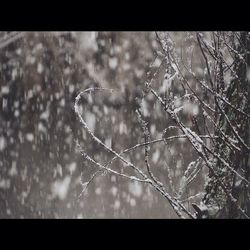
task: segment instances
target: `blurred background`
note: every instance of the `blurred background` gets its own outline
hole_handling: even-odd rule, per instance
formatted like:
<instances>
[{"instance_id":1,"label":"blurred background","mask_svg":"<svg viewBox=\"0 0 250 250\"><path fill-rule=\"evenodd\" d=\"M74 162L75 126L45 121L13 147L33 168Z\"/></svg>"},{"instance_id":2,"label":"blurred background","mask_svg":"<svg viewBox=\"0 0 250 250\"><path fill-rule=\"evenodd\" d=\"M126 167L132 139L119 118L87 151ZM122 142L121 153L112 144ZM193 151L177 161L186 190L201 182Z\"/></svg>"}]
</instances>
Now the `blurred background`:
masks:
<instances>
[{"instance_id":1,"label":"blurred background","mask_svg":"<svg viewBox=\"0 0 250 250\"><path fill-rule=\"evenodd\" d=\"M0 218L177 218L165 198L148 186L135 182L131 182L110 174L104 174L97 177L79 198L82 188L81 181L86 182L97 169L84 159L76 149L76 139L97 162L104 163L111 159L112 155L106 152L90 139L80 124L73 109L74 100L79 91L92 87L112 88L116 90L113 94L98 92L87 95L82 102L83 116L94 133L107 144L118 152L139 143L144 142L143 133L136 117L137 98L141 98L145 81L155 73L154 87L160 94L166 68L154 32L30 32L0 50ZM155 144L150 148L150 159L153 172L166 186L173 195L181 184L181 177L190 161L197 157L185 140L172 141L167 149L163 143ZM143 113L149 124L151 140L161 138L164 129L171 124L168 118L152 95L148 95L143 102ZM125 155L132 162L144 170L144 147ZM201 170L200 177L185 191L184 198L191 196L203 188L204 180ZM171 34L185 51L192 45L189 40L183 40L184 33L178 32ZM188 123L190 112L199 112L198 107L188 107L184 119ZM113 169L120 169L121 163L115 160ZM176 94L181 93L181 87L177 84L174 90ZM2 40L8 32L0 32Z\"/></svg>"}]
</instances>

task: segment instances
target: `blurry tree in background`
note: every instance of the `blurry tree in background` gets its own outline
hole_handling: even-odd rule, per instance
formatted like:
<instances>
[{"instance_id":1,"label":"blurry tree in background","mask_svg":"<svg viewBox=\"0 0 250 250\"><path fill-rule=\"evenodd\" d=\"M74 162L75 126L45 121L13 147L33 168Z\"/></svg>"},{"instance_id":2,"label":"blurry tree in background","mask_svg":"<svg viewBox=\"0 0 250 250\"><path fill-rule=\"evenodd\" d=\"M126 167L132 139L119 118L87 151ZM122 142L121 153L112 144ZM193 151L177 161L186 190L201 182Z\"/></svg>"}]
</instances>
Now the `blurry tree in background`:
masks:
<instances>
[{"instance_id":1,"label":"blurry tree in background","mask_svg":"<svg viewBox=\"0 0 250 250\"><path fill-rule=\"evenodd\" d=\"M1 105L0 114L0 217L83 218L87 217L132 218L140 217L193 218L246 218L250 217L249 196L249 79L249 32L60 32L42 33L36 32L1 32L0 43L0 100Z\"/></svg>"}]
</instances>

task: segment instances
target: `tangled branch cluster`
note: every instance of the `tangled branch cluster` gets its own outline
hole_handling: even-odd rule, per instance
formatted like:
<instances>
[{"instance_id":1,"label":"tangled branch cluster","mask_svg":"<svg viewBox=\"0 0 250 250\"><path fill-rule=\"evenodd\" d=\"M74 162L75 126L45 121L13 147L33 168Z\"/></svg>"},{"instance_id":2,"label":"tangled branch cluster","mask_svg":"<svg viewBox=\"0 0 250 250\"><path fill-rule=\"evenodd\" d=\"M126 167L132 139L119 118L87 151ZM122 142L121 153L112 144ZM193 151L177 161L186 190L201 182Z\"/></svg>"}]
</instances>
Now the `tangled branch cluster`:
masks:
<instances>
[{"instance_id":1,"label":"tangled branch cluster","mask_svg":"<svg viewBox=\"0 0 250 250\"><path fill-rule=\"evenodd\" d=\"M177 215L181 218L215 218L228 216L244 218L249 218L249 154L250 150L249 141L249 133L250 115L249 106L250 97L248 71L250 65L249 54L250 39L248 32L213 32L208 35L203 33L187 34L187 39L193 43L187 51L185 60L182 49L179 51L175 42L169 33L161 34L156 32L156 39L161 49L161 66L165 62L165 77L161 91L157 91L154 86L157 73L151 74L151 79L147 79L142 90L142 100L138 100L139 106L136 112L144 137L144 142L118 152L101 141L90 129L81 114L79 102L82 97L93 91L110 91L112 95L112 90L101 88L93 88L87 89L76 96L74 108L80 122L95 143L99 144L104 150L112 154L113 158L105 164L95 161L78 142L77 146L79 151L85 159L99 168L87 182L83 183L83 192L97 175L105 171L132 181L142 182L150 186L165 197ZM176 195L169 194L167 187L157 178L150 163L150 145L160 143L168 147L168 141L185 138L190 144L199 157L188 164L182 178L182 182ZM149 95L153 95L155 99L161 106L163 114L168 115L174 124L164 129L161 138L150 140L150 130L143 114L143 108L140 102ZM181 200L183 191L197 176L203 167L207 167L209 179L200 205L193 204L193 210L185 206L186 200ZM199 112L190 117L193 126L191 128L185 124L182 113L185 108L184 100L199 106ZM144 160L145 168L136 165L123 156L127 153L135 150L138 148L144 148ZM111 167L116 158L124 163L123 167L132 169L135 175L128 175ZM192 58L194 52L204 66L201 74L195 71ZM177 85L182 86L181 95L176 96L173 88ZM173 130L178 130L178 135L171 134Z\"/></svg>"}]
</instances>

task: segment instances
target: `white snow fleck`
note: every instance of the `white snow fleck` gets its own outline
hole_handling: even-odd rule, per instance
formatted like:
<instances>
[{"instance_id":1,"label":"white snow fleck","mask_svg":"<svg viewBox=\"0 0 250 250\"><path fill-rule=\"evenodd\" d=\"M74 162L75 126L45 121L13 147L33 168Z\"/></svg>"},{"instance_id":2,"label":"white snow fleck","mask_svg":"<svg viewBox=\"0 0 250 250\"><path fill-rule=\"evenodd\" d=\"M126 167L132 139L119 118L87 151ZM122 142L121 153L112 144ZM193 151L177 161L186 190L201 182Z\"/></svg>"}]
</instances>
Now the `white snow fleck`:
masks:
<instances>
[{"instance_id":1,"label":"white snow fleck","mask_svg":"<svg viewBox=\"0 0 250 250\"><path fill-rule=\"evenodd\" d=\"M34 140L34 135L31 133L27 133L26 135L26 139L31 142Z\"/></svg>"},{"instance_id":2,"label":"white snow fleck","mask_svg":"<svg viewBox=\"0 0 250 250\"><path fill-rule=\"evenodd\" d=\"M19 107L19 101L15 101L14 103L14 107L17 108Z\"/></svg>"},{"instance_id":3,"label":"white snow fleck","mask_svg":"<svg viewBox=\"0 0 250 250\"><path fill-rule=\"evenodd\" d=\"M65 105L65 99L63 97L60 102L60 106L64 107Z\"/></svg>"},{"instance_id":4,"label":"white snow fleck","mask_svg":"<svg viewBox=\"0 0 250 250\"><path fill-rule=\"evenodd\" d=\"M177 152L176 151L175 147L170 147L169 149L171 154L173 155Z\"/></svg>"},{"instance_id":5,"label":"white snow fleck","mask_svg":"<svg viewBox=\"0 0 250 250\"><path fill-rule=\"evenodd\" d=\"M130 204L132 207L136 206L136 200L133 198L130 199Z\"/></svg>"},{"instance_id":6,"label":"white snow fleck","mask_svg":"<svg viewBox=\"0 0 250 250\"><path fill-rule=\"evenodd\" d=\"M160 89L160 93L164 93L167 92L167 95L172 87L172 83L175 78L176 78L177 74L177 71L175 74L171 76L170 74L166 73L164 77L164 79L162 83L162 85Z\"/></svg>"},{"instance_id":7,"label":"white snow fleck","mask_svg":"<svg viewBox=\"0 0 250 250\"><path fill-rule=\"evenodd\" d=\"M102 194L101 193L101 188L99 187L95 189L95 193L98 195Z\"/></svg>"},{"instance_id":8,"label":"white snow fleck","mask_svg":"<svg viewBox=\"0 0 250 250\"><path fill-rule=\"evenodd\" d=\"M64 68L64 75L66 75L70 74L70 70L71 71L69 67L68 66L65 70Z\"/></svg>"},{"instance_id":9,"label":"white snow fleck","mask_svg":"<svg viewBox=\"0 0 250 250\"><path fill-rule=\"evenodd\" d=\"M77 219L83 219L85 217L81 214L78 214L76 218Z\"/></svg>"},{"instance_id":10,"label":"white snow fleck","mask_svg":"<svg viewBox=\"0 0 250 250\"><path fill-rule=\"evenodd\" d=\"M187 102L184 102L183 109L184 113L192 115L198 115L199 111L199 109L198 105L188 102L190 101L185 101Z\"/></svg>"},{"instance_id":11,"label":"white snow fleck","mask_svg":"<svg viewBox=\"0 0 250 250\"><path fill-rule=\"evenodd\" d=\"M141 68L141 70L139 69L135 69L135 73L138 78L142 77L144 72Z\"/></svg>"},{"instance_id":12,"label":"white snow fleck","mask_svg":"<svg viewBox=\"0 0 250 250\"><path fill-rule=\"evenodd\" d=\"M33 91L31 90L29 90L27 96L28 100L29 99L33 97Z\"/></svg>"},{"instance_id":13,"label":"white snow fleck","mask_svg":"<svg viewBox=\"0 0 250 250\"><path fill-rule=\"evenodd\" d=\"M42 73L44 69L43 65L39 62L37 66L37 71L40 75Z\"/></svg>"},{"instance_id":14,"label":"white snow fleck","mask_svg":"<svg viewBox=\"0 0 250 250\"><path fill-rule=\"evenodd\" d=\"M5 149L6 145L6 141L4 137L2 135L0 138L0 151L3 151Z\"/></svg>"},{"instance_id":15,"label":"white snow fleck","mask_svg":"<svg viewBox=\"0 0 250 250\"><path fill-rule=\"evenodd\" d=\"M96 122L96 118L95 115L87 111L84 115L85 116L85 120L87 124L87 125L91 131L94 131Z\"/></svg>"},{"instance_id":16,"label":"white snow fleck","mask_svg":"<svg viewBox=\"0 0 250 250\"><path fill-rule=\"evenodd\" d=\"M112 142L112 138L106 138L105 141L105 145L110 148L111 148Z\"/></svg>"},{"instance_id":17,"label":"white snow fleck","mask_svg":"<svg viewBox=\"0 0 250 250\"><path fill-rule=\"evenodd\" d=\"M241 179L240 179L236 181L235 186L235 187L239 187L241 185L242 181Z\"/></svg>"},{"instance_id":18,"label":"white snow fleck","mask_svg":"<svg viewBox=\"0 0 250 250\"><path fill-rule=\"evenodd\" d=\"M176 114L182 110L183 110L183 106L179 107L174 109L174 113L176 113Z\"/></svg>"},{"instance_id":19,"label":"white snow fleck","mask_svg":"<svg viewBox=\"0 0 250 250\"><path fill-rule=\"evenodd\" d=\"M116 200L114 204L114 209L116 210L120 208L120 201L118 200Z\"/></svg>"},{"instance_id":20,"label":"white snow fleck","mask_svg":"<svg viewBox=\"0 0 250 250\"><path fill-rule=\"evenodd\" d=\"M42 119L47 120L49 116L49 110L48 110L44 112L40 115L40 119Z\"/></svg>"},{"instance_id":21,"label":"white snow fleck","mask_svg":"<svg viewBox=\"0 0 250 250\"><path fill-rule=\"evenodd\" d=\"M9 86L2 86L1 91L2 94L8 94L9 92Z\"/></svg>"},{"instance_id":22,"label":"white snow fleck","mask_svg":"<svg viewBox=\"0 0 250 250\"><path fill-rule=\"evenodd\" d=\"M109 112L109 111L106 105L104 105L103 108L104 109L104 113L106 116Z\"/></svg>"},{"instance_id":23,"label":"white snow fleck","mask_svg":"<svg viewBox=\"0 0 250 250\"><path fill-rule=\"evenodd\" d=\"M153 134L154 134L156 130L156 127L153 123L150 127L150 133Z\"/></svg>"},{"instance_id":24,"label":"white snow fleck","mask_svg":"<svg viewBox=\"0 0 250 250\"><path fill-rule=\"evenodd\" d=\"M180 159L178 159L176 164L176 168L180 169L182 166L182 160Z\"/></svg>"},{"instance_id":25,"label":"white snow fleck","mask_svg":"<svg viewBox=\"0 0 250 250\"><path fill-rule=\"evenodd\" d=\"M174 101L175 108L176 106L177 108L181 106L182 104L181 100L178 98L177 97Z\"/></svg>"},{"instance_id":26,"label":"white snow fleck","mask_svg":"<svg viewBox=\"0 0 250 250\"><path fill-rule=\"evenodd\" d=\"M40 122L39 121L38 127L38 131L45 133L46 133L46 127Z\"/></svg>"},{"instance_id":27,"label":"white snow fleck","mask_svg":"<svg viewBox=\"0 0 250 250\"><path fill-rule=\"evenodd\" d=\"M145 117L150 116L150 114L148 110L148 103L143 99L141 103L143 112L143 114Z\"/></svg>"},{"instance_id":28,"label":"white snow fleck","mask_svg":"<svg viewBox=\"0 0 250 250\"><path fill-rule=\"evenodd\" d=\"M73 93L75 89L74 85L70 84L72 85L69 85L69 92L72 93Z\"/></svg>"},{"instance_id":29,"label":"white snow fleck","mask_svg":"<svg viewBox=\"0 0 250 250\"><path fill-rule=\"evenodd\" d=\"M162 60L161 60L157 57L155 61L149 66L154 67L158 68L161 64L162 62Z\"/></svg>"},{"instance_id":30,"label":"white snow fleck","mask_svg":"<svg viewBox=\"0 0 250 250\"><path fill-rule=\"evenodd\" d=\"M115 196L116 196L117 192L118 192L118 188L114 186L112 186L111 191L112 195Z\"/></svg>"},{"instance_id":31,"label":"white snow fleck","mask_svg":"<svg viewBox=\"0 0 250 250\"><path fill-rule=\"evenodd\" d=\"M126 134L127 132L127 128L125 123L123 122L122 121L119 125L119 134Z\"/></svg>"},{"instance_id":32,"label":"white snow fleck","mask_svg":"<svg viewBox=\"0 0 250 250\"><path fill-rule=\"evenodd\" d=\"M6 179L8 180L4 179L2 179L0 182L0 188L4 189L8 189L10 186L10 180Z\"/></svg>"},{"instance_id":33,"label":"white snow fleck","mask_svg":"<svg viewBox=\"0 0 250 250\"><path fill-rule=\"evenodd\" d=\"M93 104L94 101L93 98L92 94L91 94L87 96L88 102L89 104ZM93 109L98 107L94 106Z\"/></svg>"},{"instance_id":34,"label":"white snow fleck","mask_svg":"<svg viewBox=\"0 0 250 250\"><path fill-rule=\"evenodd\" d=\"M98 47L96 41L96 32L83 32L80 37L80 51L84 52L82 53L92 51L96 51Z\"/></svg>"},{"instance_id":35,"label":"white snow fleck","mask_svg":"<svg viewBox=\"0 0 250 250\"><path fill-rule=\"evenodd\" d=\"M10 170L9 169L9 174L10 176L14 176L17 175L18 171L17 173L16 161L13 161L12 164L12 166Z\"/></svg>"},{"instance_id":36,"label":"white snow fleck","mask_svg":"<svg viewBox=\"0 0 250 250\"><path fill-rule=\"evenodd\" d=\"M56 99L58 100L60 98L60 94L61 93L57 92L55 94Z\"/></svg>"},{"instance_id":37,"label":"white snow fleck","mask_svg":"<svg viewBox=\"0 0 250 250\"><path fill-rule=\"evenodd\" d=\"M68 167L67 167L71 174L75 171L77 166L76 162L73 162L69 164Z\"/></svg>"},{"instance_id":38,"label":"white snow fleck","mask_svg":"<svg viewBox=\"0 0 250 250\"><path fill-rule=\"evenodd\" d=\"M160 93L163 93L167 91L168 92L171 87L172 82L167 79L164 79L162 85L160 89Z\"/></svg>"},{"instance_id":39,"label":"white snow fleck","mask_svg":"<svg viewBox=\"0 0 250 250\"><path fill-rule=\"evenodd\" d=\"M15 80L18 74L17 70L15 67L12 71L12 80Z\"/></svg>"},{"instance_id":40,"label":"white snow fleck","mask_svg":"<svg viewBox=\"0 0 250 250\"><path fill-rule=\"evenodd\" d=\"M19 110L15 110L14 112L14 116L17 117L21 114L20 113Z\"/></svg>"},{"instance_id":41,"label":"white snow fleck","mask_svg":"<svg viewBox=\"0 0 250 250\"><path fill-rule=\"evenodd\" d=\"M113 175L111 177L111 182L116 182L116 177L117 176Z\"/></svg>"},{"instance_id":42,"label":"white snow fleck","mask_svg":"<svg viewBox=\"0 0 250 250\"><path fill-rule=\"evenodd\" d=\"M140 183L136 182L132 182L130 183L129 184L129 190L134 196L139 197L142 195L142 187Z\"/></svg>"},{"instance_id":43,"label":"white snow fleck","mask_svg":"<svg viewBox=\"0 0 250 250\"><path fill-rule=\"evenodd\" d=\"M17 55L21 55L22 51L21 47L20 49L19 47L16 51Z\"/></svg>"},{"instance_id":44,"label":"white snow fleck","mask_svg":"<svg viewBox=\"0 0 250 250\"><path fill-rule=\"evenodd\" d=\"M66 198L68 191L70 183L71 180L69 176L66 176L64 180L60 181L59 180L52 184L52 188L51 189L53 197L57 197L61 200L64 200Z\"/></svg>"},{"instance_id":45,"label":"white snow fleck","mask_svg":"<svg viewBox=\"0 0 250 250\"><path fill-rule=\"evenodd\" d=\"M63 173L62 170L62 166L59 164L57 164L56 171L62 178Z\"/></svg>"},{"instance_id":46,"label":"white snow fleck","mask_svg":"<svg viewBox=\"0 0 250 250\"><path fill-rule=\"evenodd\" d=\"M111 69L115 69L117 67L118 63L118 59L115 57L111 58L109 60L109 66Z\"/></svg>"},{"instance_id":47,"label":"white snow fleck","mask_svg":"<svg viewBox=\"0 0 250 250\"><path fill-rule=\"evenodd\" d=\"M157 150L153 153L152 158L152 160L155 165L159 159L160 155L160 154L159 150Z\"/></svg>"}]
</instances>

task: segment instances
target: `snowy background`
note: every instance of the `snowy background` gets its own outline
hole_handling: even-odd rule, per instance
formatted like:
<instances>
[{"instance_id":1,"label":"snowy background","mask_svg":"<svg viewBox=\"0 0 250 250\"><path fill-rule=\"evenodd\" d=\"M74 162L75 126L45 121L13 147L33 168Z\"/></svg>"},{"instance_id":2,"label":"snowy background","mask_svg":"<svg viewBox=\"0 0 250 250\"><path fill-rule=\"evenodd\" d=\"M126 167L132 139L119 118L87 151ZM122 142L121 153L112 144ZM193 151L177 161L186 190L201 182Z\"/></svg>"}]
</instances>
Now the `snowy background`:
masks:
<instances>
[{"instance_id":1,"label":"snowy background","mask_svg":"<svg viewBox=\"0 0 250 250\"><path fill-rule=\"evenodd\" d=\"M92 93L82 101L82 113L90 129L109 146L119 151L144 141L142 132L135 113L137 105L136 97L140 98L145 80L150 77L147 73L161 68L162 60L154 32L56 32L50 33L30 32L0 50L0 214L0 218L175 218L176 216L165 199L148 186L138 183L125 180L111 174L103 174L97 177L80 197L82 188L81 182L86 182L97 169L84 159L75 148L77 139L92 157L104 163L111 159L110 155L92 141L81 126L73 110L75 97L80 91L90 87L99 87L112 88L116 90L112 95L108 93ZM150 152L151 165L156 176L174 193L177 190L171 190L172 183L176 187L182 186L184 168L195 156L188 143L184 139L170 143L169 150L160 143L152 145ZM161 138L163 129L169 124L169 120L153 97L149 95L143 102L143 114L149 123L151 140ZM178 94L179 87L171 86L164 79L165 72L163 64L163 71L159 70L154 84L159 93L164 93L170 89ZM139 166L144 166L143 147L125 156ZM183 115L187 117L198 114L200 108L187 101L184 106ZM201 175L184 194L184 198L193 195L203 184L202 171ZM187 53L191 46L188 42L183 45ZM1 40L6 36L6 32L1 32ZM176 34L177 41L181 40L181 34ZM121 162L115 160L118 169Z\"/></svg>"}]
</instances>

